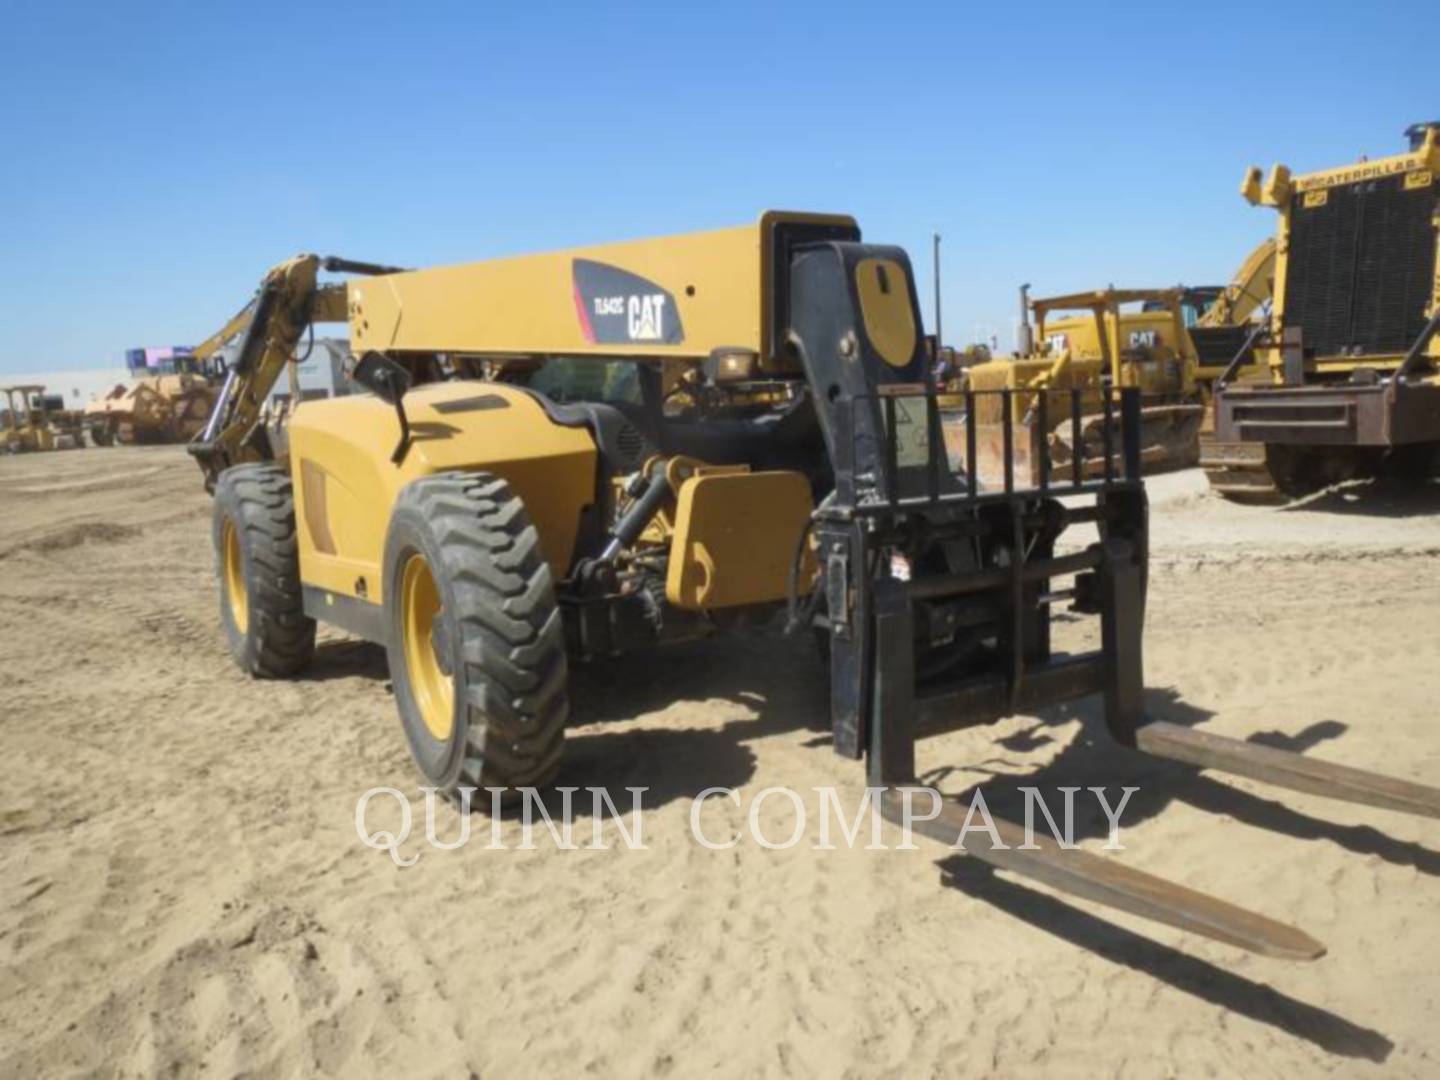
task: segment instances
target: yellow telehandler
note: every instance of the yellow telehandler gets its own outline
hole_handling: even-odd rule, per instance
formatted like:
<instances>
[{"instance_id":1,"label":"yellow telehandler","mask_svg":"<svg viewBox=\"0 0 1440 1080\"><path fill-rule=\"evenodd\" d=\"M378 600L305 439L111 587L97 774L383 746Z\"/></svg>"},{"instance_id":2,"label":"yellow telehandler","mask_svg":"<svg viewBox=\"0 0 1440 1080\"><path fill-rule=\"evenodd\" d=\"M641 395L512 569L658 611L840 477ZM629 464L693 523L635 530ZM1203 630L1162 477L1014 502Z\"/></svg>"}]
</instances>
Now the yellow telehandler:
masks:
<instances>
[{"instance_id":1,"label":"yellow telehandler","mask_svg":"<svg viewBox=\"0 0 1440 1080\"><path fill-rule=\"evenodd\" d=\"M402 728L425 782L443 790L544 785L561 769L570 665L784 615L788 631L819 635L829 660L832 745L843 758L862 759L887 819L906 823L917 738L1097 694L1112 737L1146 752L1354 801L1440 817L1440 791L1145 718L1140 639L1146 591L1147 500L1140 476L1139 389L1104 389L1106 463L1095 476L1040 463L1035 483L1010 468L993 484L977 475L975 410L948 412L933 384L910 262L903 249L864 241L847 216L773 212L738 228L412 271L303 254L273 269L261 284L214 414L191 449L213 490L220 619L235 661L256 677L298 676L313 656L317 620L385 646ZM963 809L951 803L913 827L967 854L1102 903L1272 956L1313 959L1324 947L1301 931L1126 866L999 823L1006 847L965 835ZM259 423L262 403L313 321L348 322L358 395L297 402L282 430ZM1067 656L1051 647L1050 610L1064 603L1099 622L1101 648ZM1060 554L1056 542L1075 525L1098 530L1097 542ZM1074 407L1078 392L1040 390L1057 412ZM351 276L321 285L321 271Z\"/></svg>"}]
</instances>

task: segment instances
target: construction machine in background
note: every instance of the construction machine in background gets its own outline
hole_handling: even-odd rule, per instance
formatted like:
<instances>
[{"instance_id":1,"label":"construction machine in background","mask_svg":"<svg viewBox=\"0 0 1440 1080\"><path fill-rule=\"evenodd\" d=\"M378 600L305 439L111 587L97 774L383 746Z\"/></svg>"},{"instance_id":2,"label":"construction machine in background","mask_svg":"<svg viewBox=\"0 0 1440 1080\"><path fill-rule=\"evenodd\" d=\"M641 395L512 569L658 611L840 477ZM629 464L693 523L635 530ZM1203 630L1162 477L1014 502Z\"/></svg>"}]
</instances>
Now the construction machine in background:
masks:
<instances>
[{"instance_id":1,"label":"construction machine in background","mask_svg":"<svg viewBox=\"0 0 1440 1080\"><path fill-rule=\"evenodd\" d=\"M1227 286L1178 286L1178 324L1170 297L1174 289L1141 293L1129 310L1118 311L1118 328L1109 331L1124 349L1137 350L1152 363L1172 361L1187 362L1193 372L1193 382L1207 403L1213 382L1225 369L1248 334L1251 323L1265 311L1271 297L1276 245L1268 236L1249 252ZM1030 336L1040 353L1056 356L1067 350L1080 359L1105 359L1107 326L1092 313L1050 318L1058 301L1041 301L1048 307L1044 332ZM1171 375L1171 384L1181 381ZM1093 293L1081 297L1088 301Z\"/></svg>"},{"instance_id":2,"label":"construction machine in background","mask_svg":"<svg viewBox=\"0 0 1440 1080\"><path fill-rule=\"evenodd\" d=\"M188 356L177 356L162 368L136 377L129 382L118 384L102 397L90 402L84 410L85 424L92 442L99 447L119 444L174 443L187 441L201 430L213 407L219 383L213 367L201 364Z\"/></svg>"},{"instance_id":3,"label":"construction machine in background","mask_svg":"<svg viewBox=\"0 0 1440 1080\"><path fill-rule=\"evenodd\" d=\"M1097 389L1105 461L1094 471L1051 461L1040 441L1034 476L1011 466L992 482L977 470L980 400L1004 400L1009 390L966 389L961 412L933 384L910 261L903 249L865 241L850 217L770 212L746 227L412 271L302 254L264 277L215 410L192 450L212 491L220 621L236 663L256 677L296 676L311 660L320 621L385 647L401 724L424 782L445 792L547 785L561 768L571 666L784 616L788 631L819 635L828 658L830 728L836 753L864 764L885 816L969 855L1101 903L1272 956L1310 960L1324 948L1304 932L1125 866L998 822L1005 845L977 841L956 804L917 807L917 739L1097 694L1116 744L1301 790L1440 817L1440 791L1146 718L1141 660L1148 557L1147 499L1140 475L1142 388L1125 384ZM347 322L359 395L299 402L280 433L260 423L261 405L314 321ZM1098 622L1098 649L1066 655L1052 645L1051 612L1060 605ZM1031 391L1036 410L1072 415L1084 391L1047 386ZM1016 446L1013 411L1000 409L1001 441ZM322 284L322 271L353 276Z\"/></svg>"},{"instance_id":4,"label":"construction machine in background","mask_svg":"<svg viewBox=\"0 0 1440 1080\"><path fill-rule=\"evenodd\" d=\"M206 340L192 349L164 349L157 358L147 355L154 350L133 349L126 355L133 377L129 382L117 384L104 396L89 403L84 410L85 426L94 445L187 442L200 432L213 409L224 370L223 350L248 324L252 315L251 305L247 305Z\"/></svg>"},{"instance_id":5,"label":"construction machine in background","mask_svg":"<svg viewBox=\"0 0 1440 1080\"><path fill-rule=\"evenodd\" d=\"M83 422L79 412L65 409L63 395L46 395L44 385L34 384L0 387L0 395L4 395L4 427L0 434L0 449L10 452L29 452L82 447L84 443Z\"/></svg>"},{"instance_id":6,"label":"construction machine in background","mask_svg":"<svg viewBox=\"0 0 1440 1080\"><path fill-rule=\"evenodd\" d=\"M969 367L963 385L968 390L989 392L977 400L981 477L994 481L1007 468L1018 469L1028 483L1038 483L1042 457L1067 468L1073 463L1085 476L1100 475L1110 454L1105 439L1112 426L1105 409L1112 388L1134 388L1140 400L1139 431L1141 462L1146 471L1182 467L1195 463L1204 407L1195 379L1195 360L1186 329L1187 290L1106 290L1030 300L1027 287L1020 292L1024 316L1019 353ZM1043 390L1074 391L1073 408L1057 414ZM1086 312L1055 321L1054 312ZM1122 312L1123 305L1144 305L1141 312ZM1016 439L1007 444L1006 431L1013 428Z\"/></svg>"},{"instance_id":7,"label":"construction machine in background","mask_svg":"<svg viewBox=\"0 0 1440 1080\"><path fill-rule=\"evenodd\" d=\"M1190 466L1199 461L1199 440L1210 427L1211 387L1244 341L1249 323L1268 301L1274 261L1274 241L1266 238L1247 257L1228 286L1124 290L1110 289L1032 300L1025 285L1021 291L1022 322L1018 355L1002 357L967 368L961 387L1009 391L982 416L982 468L992 477L1003 467L1004 451L994 409L1007 402L1021 435L1019 467L1034 476L1038 461L1034 446L1043 439L1050 457L1063 464L1078 456L1087 475L1103 467L1103 386L1133 386L1141 392L1141 460L1147 472ZM1081 390L1081 416L1041 414L1033 391L1044 387Z\"/></svg>"},{"instance_id":8,"label":"construction machine in background","mask_svg":"<svg viewBox=\"0 0 1440 1080\"><path fill-rule=\"evenodd\" d=\"M1193 321L1187 321L1188 334L1195 359L1195 378L1207 405L1207 429L1213 425L1213 386L1241 349L1254 324L1268 315L1273 293L1276 252L1276 241L1268 236L1249 253L1228 285L1214 292L1213 297L1197 314Z\"/></svg>"},{"instance_id":9,"label":"construction machine in background","mask_svg":"<svg viewBox=\"0 0 1440 1080\"><path fill-rule=\"evenodd\" d=\"M1270 314L1250 332L1215 385L1215 440L1206 444L1202 461L1212 489L1227 497L1247 501L1275 501L1300 496L1339 481L1394 471L1416 476L1440 476L1440 188L1440 121L1408 128L1409 152L1299 176L1277 164L1263 184L1260 169L1249 169L1240 190L1249 203L1274 208L1279 217L1274 301Z\"/></svg>"}]
</instances>

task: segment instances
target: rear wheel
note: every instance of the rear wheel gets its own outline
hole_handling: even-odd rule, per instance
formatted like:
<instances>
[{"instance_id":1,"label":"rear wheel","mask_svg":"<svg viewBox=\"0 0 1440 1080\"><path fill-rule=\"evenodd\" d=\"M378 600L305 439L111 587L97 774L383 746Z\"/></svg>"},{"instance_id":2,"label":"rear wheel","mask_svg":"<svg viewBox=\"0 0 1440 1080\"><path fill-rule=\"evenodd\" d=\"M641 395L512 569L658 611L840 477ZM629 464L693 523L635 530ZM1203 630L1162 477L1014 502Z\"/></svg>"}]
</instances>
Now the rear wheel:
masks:
<instances>
[{"instance_id":1,"label":"rear wheel","mask_svg":"<svg viewBox=\"0 0 1440 1080\"><path fill-rule=\"evenodd\" d=\"M272 463L239 465L222 472L215 489L212 534L217 557L220 614L232 655L241 668L254 676L276 678L292 676L304 668L313 656L317 625L303 611L291 480L285 469Z\"/></svg>"},{"instance_id":2,"label":"rear wheel","mask_svg":"<svg viewBox=\"0 0 1440 1080\"><path fill-rule=\"evenodd\" d=\"M549 566L542 557L538 534L521 502L504 481L485 473L452 473L423 478L408 486L396 501L386 541L384 591L388 632L388 658L397 704L413 756L427 781L449 794L462 787L535 787L548 783L559 769L567 708L565 639Z\"/></svg>"}]
</instances>

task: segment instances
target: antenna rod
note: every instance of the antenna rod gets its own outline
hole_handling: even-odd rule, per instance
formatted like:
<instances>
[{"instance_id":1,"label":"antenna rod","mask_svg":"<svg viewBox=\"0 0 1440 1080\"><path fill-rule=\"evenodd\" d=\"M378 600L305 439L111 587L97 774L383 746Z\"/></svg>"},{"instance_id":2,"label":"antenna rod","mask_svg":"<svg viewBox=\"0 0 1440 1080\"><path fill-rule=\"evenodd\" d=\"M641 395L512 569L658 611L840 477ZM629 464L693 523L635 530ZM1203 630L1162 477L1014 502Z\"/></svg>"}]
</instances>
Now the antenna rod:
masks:
<instances>
[{"instance_id":1,"label":"antenna rod","mask_svg":"<svg viewBox=\"0 0 1440 1080\"><path fill-rule=\"evenodd\" d=\"M943 340L942 331L941 304L941 280L940 253L941 235L936 231L933 235L934 314L935 336L935 354L932 360L932 364L939 364L941 357L941 349Z\"/></svg>"}]
</instances>

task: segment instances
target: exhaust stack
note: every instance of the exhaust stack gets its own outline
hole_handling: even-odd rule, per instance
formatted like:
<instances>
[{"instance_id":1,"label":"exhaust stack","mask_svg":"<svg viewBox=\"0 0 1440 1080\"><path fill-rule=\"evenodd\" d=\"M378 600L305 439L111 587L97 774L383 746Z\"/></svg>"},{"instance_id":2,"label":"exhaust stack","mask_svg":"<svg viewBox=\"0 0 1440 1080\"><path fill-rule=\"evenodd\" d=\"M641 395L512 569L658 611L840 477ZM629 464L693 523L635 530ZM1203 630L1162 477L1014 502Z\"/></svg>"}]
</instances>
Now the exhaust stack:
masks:
<instances>
[{"instance_id":1,"label":"exhaust stack","mask_svg":"<svg viewBox=\"0 0 1440 1080\"><path fill-rule=\"evenodd\" d=\"M1034 341L1032 329L1029 321L1030 305L1029 295L1030 283L1025 283L1020 288L1020 320L1017 331L1016 342L1016 348L1017 356L1023 357L1030 356L1034 350Z\"/></svg>"}]
</instances>

